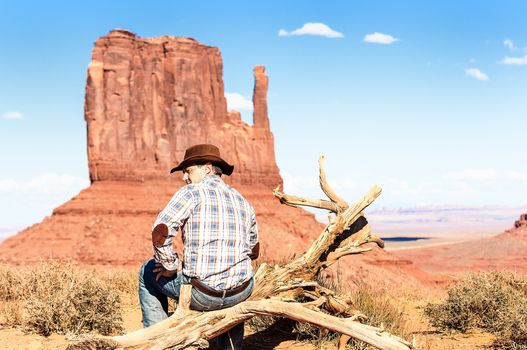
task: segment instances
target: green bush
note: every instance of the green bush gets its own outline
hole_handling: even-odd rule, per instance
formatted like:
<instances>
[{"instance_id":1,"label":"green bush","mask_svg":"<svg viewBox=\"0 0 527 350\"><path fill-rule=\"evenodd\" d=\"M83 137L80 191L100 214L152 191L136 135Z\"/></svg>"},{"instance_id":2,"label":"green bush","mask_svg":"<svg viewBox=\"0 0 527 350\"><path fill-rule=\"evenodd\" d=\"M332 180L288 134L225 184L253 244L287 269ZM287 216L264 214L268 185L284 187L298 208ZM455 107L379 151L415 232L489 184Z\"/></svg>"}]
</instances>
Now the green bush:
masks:
<instances>
[{"instance_id":1,"label":"green bush","mask_svg":"<svg viewBox=\"0 0 527 350\"><path fill-rule=\"evenodd\" d=\"M442 330L455 330L464 332L472 328L480 328L496 335L497 340L493 347L505 349L527 349L527 280L511 273L495 272L482 272L469 275L449 288L446 300L437 304L429 304L424 308L424 313L432 325Z\"/></svg>"}]
</instances>

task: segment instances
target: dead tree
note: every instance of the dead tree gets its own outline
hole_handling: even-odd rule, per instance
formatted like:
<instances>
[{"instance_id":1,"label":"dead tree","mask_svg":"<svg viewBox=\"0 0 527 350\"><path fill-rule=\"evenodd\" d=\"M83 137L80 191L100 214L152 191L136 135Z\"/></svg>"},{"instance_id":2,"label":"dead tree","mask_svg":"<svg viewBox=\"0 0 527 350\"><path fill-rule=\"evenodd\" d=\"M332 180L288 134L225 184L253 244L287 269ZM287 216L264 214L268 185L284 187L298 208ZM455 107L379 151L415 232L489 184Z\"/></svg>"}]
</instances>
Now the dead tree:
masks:
<instances>
[{"instance_id":1,"label":"dead tree","mask_svg":"<svg viewBox=\"0 0 527 350\"><path fill-rule=\"evenodd\" d=\"M189 309L191 286L182 286L180 299L176 310L172 316L150 327L121 336L88 340L68 346L71 349L80 348L117 349L121 348L132 349L195 349L207 346L208 341L238 324L258 315L285 317L298 321L305 322L342 334L340 344L341 348L350 337L363 341L379 349L413 349L412 344L379 328L363 324L356 320L362 315L352 309L351 301L338 296L332 291L320 285L315 279L316 275L345 255L364 253L372 249L362 246L367 243L374 242L380 247L384 247L383 241L372 233L362 211L373 202L381 193L381 189L375 185L356 204L350 205L336 194L327 182L324 167L324 156L319 159L320 175L320 186L330 200L317 200L284 194L278 186L274 191L274 195L284 204L296 207L307 206L329 210L332 213L328 224L306 252L292 261L283 265L274 265L262 264L255 273L255 286L251 297L246 301L226 309L206 312L193 311Z\"/></svg>"}]
</instances>

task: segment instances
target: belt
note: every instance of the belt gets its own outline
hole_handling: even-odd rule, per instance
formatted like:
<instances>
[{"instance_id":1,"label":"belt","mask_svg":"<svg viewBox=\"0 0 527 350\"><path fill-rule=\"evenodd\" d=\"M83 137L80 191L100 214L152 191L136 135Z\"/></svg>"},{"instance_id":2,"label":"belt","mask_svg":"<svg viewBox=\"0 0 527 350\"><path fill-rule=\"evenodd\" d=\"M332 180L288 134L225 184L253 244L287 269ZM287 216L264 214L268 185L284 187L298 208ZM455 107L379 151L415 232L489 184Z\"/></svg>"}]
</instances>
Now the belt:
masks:
<instances>
[{"instance_id":1,"label":"belt","mask_svg":"<svg viewBox=\"0 0 527 350\"><path fill-rule=\"evenodd\" d=\"M198 290L207 295L215 297L229 297L240 293L246 289L249 286L251 279L243 283L239 286L231 289L222 291L214 289L206 285L194 277L190 277L190 284Z\"/></svg>"}]
</instances>

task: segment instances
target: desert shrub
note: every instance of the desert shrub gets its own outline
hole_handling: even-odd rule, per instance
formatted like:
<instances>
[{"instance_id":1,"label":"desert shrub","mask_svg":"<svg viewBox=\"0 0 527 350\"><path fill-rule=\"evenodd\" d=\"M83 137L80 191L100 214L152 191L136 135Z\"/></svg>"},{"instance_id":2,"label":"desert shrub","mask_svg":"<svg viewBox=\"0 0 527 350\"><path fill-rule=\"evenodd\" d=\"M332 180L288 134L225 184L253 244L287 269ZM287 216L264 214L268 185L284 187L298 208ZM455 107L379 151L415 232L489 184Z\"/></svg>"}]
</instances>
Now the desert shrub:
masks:
<instances>
[{"instance_id":1,"label":"desert shrub","mask_svg":"<svg viewBox=\"0 0 527 350\"><path fill-rule=\"evenodd\" d=\"M15 268L5 265L0 265L0 301L11 301L19 299L23 295L22 282L22 278L20 274L16 272Z\"/></svg>"},{"instance_id":2,"label":"desert shrub","mask_svg":"<svg viewBox=\"0 0 527 350\"><path fill-rule=\"evenodd\" d=\"M122 321L120 295L110 281L100 277L94 272L83 271L70 264L52 262L26 268L4 266L0 268L1 277L9 276L8 285L2 287L0 296L4 301L0 310L4 315L5 322L11 325L18 324L44 335L48 335L53 332L65 334L70 333L76 334L95 331L105 335L122 332ZM21 317L9 317L8 313L14 310L22 310Z\"/></svg>"},{"instance_id":3,"label":"desert shrub","mask_svg":"<svg viewBox=\"0 0 527 350\"><path fill-rule=\"evenodd\" d=\"M405 324L404 306L395 295L391 294L389 290L382 286L376 286L363 282L357 282L351 293L351 300L353 300L353 307L366 316L368 318L363 323L382 328L391 333L399 336L403 338L407 338L408 334ZM351 338L349 343L349 347L356 350L369 349L374 349L365 343Z\"/></svg>"},{"instance_id":4,"label":"desert shrub","mask_svg":"<svg viewBox=\"0 0 527 350\"><path fill-rule=\"evenodd\" d=\"M339 296L352 301L352 307L368 318L363 323L377 327L381 327L391 333L403 337L407 336L404 323L403 307L396 297L390 294L388 290L379 286L374 286L362 281L358 281L350 288L345 288L340 279L326 278L318 276L317 281L325 287L334 291ZM296 323L294 330L300 339L312 341L319 349L324 342L336 342L340 334L321 329L306 323ZM374 349L365 343L352 338L349 342L348 348L357 350L370 349Z\"/></svg>"},{"instance_id":5,"label":"desert shrub","mask_svg":"<svg viewBox=\"0 0 527 350\"><path fill-rule=\"evenodd\" d=\"M432 325L442 330L455 330L464 332L472 328L480 328L498 336L494 348L513 349L527 349L527 280L512 273L495 272L482 272L469 275L449 288L447 298L443 302L435 304L430 303L424 308L424 313Z\"/></svg>"},{"instance_id":6,"label":"desert shrub","mask_svg":"<svg viewBox=\"0 0 527 350\"><path fill-rule=\"evenodd\" d=\"M128 305L136 305L139 299L138 294L138 274L136 270L122 270L110 270L103 274L99 274L102 280L107 284L111 286L114 290L118 291L121 297L121 301L126 303Z\"/></svg>"},{"instance_id":7,"label":"desert shrub","mask_svg":"<svg viewBox=\"0 0 527 350\"><path fill-rule=\"evenodd\" d=\"M23 306L20 300L23 294L22 279L19 272L18 274L14 268L4 265L0 265L0 324L4 324L10 326L14 326L22 324Z\"/></svg>"}]
</instances>

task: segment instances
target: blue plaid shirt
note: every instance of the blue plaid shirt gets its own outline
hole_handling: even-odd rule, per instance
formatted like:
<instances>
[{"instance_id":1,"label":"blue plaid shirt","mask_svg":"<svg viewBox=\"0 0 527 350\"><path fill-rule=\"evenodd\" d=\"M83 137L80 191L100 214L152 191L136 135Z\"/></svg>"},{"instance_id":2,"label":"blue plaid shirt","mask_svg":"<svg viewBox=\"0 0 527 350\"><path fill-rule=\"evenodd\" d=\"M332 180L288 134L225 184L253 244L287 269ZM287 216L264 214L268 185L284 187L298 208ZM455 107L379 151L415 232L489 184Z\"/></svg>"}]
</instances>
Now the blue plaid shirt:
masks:
<instances>
[{"instance_id":1,"label":"blue plaid shirt","mask_svg":"<svg viewBox=\"0 0 527 350\"><path fill-rule=\"evenodd\" d=\"M160 262L168 271L177 269L179 261L178 254L172 250L172 240L181 227L184 249L183 274L190 277L197 277L200 281L217 290L225 290L236 287L248 280L254 275L250 257L253 247L258 243L258 231L254 209L242 195L231 187L225 184L219 176L214 175L206 177L199 183L186 185L176 192L168 204L159 214L152 228L164 223L169 229L168 236L163 245L159 248L154 246L154 258L156 262Z\"/></svg>"}]
</instances>

